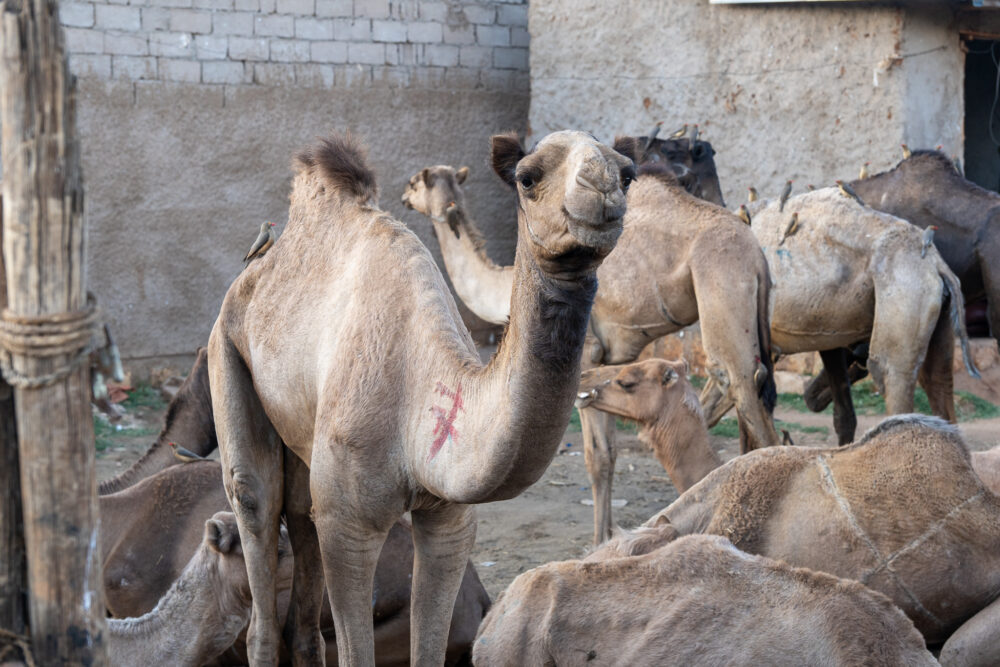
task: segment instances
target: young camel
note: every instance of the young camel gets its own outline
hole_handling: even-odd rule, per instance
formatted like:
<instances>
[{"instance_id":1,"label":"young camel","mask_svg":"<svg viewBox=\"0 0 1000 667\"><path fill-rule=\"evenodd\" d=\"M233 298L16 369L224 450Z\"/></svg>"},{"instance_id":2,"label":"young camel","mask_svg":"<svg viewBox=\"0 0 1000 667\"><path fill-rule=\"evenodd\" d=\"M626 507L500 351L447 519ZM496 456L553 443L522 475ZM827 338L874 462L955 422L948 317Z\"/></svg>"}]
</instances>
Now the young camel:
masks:
<instances>
[{"instance_id":1,"label":"young camel","mask_svg":"<svg viewBox=\"0 0 1000 667\"><path fill-rule=\"evenodd\" d=\"M273 576L282 493L295 555L295 578L286 640L303 663L322 664L323 643L318 624L323 575L315 566L321 554L342 665L373 665L372 582L378 553L392 524L409 509L416 551L413 574L411 656L414 665L440 665L444 658L451 612L476 532L473 504L513 498L538 479L552 459L569 418L580 371L580 359L599 266L621 235L626 191L635 173L632 160L582 132L564 131L547 136L527 155L514 134L492 137L493 169L517 192L519 230L510 323L497 354L484 366L432 256L412 232L375 206L376 182L356 142L336 135L297 156L287 230L268 253L244 271L228 291L209 342L209 374L227 494L239 522L254 600L247 650L252 665L275 664L279 639ZM634 142L622 141L616 149L631 154ZM282 443L293 453L283 461Z\"/></svg>"},{"instance_id":2,"label":"young camel","mask_svg":"<svg viewBox=\"0 0 1000 667\"><path fill-rule=\"evenodd\" d=\"M955 427L935 417L904 415L888 418L851 446L829 449L786 447L772 448L734 458L715 470L635 531L625 531L597 549L597 558L646 553L682 535L705 533L725 536L742 550L857 581L888 596L911 618L930 646L960 642L967 651L982 634L978 628L1000 625L1000 522L1000 499L986 487L971 467L969 453ZM992 664L1000 663L1000 645L991 656Z\"/></svg>"},{"instance_id":3,"label":"young camel","mask_svg":"<svg viewBox=\"0 0 1000 667\"><path fill-rule=\"evenodd\" d=\"M937 665L911 621L884 596L858 583L739 551L724 537L699 535L683 537L645 555L548 563L518 576L502 595L481 625L474 647L474 664L484 667L538 665L634 664L639 665L767 665L795 667L802 665L857 666Z\"/></svg>"},{"instance_id":4,"label":"young camel","mask_svg":"<svg viewBox=\"0 0 1000 667\"><path fill-rule=\"evenodd\" d=\"M954 422L952 367L955 334L959 337L968 372L978 375L970 356L963 315L964 305L960 283L932 245L923 256L922 231L903 220L858 204L831 187L792 197L780 213L778 202L761 200L753 207L752 228L768 259L774 280L771 335L775 351L785 354L819 350L830 379L834 404L834 423L841 445L853 441L856 424L843 349L869 340L868 367L885 400L888 414L912 412L917 379L925 389L935 414ZM797 215L797 229L789 234L791 216Z\"/></svg>"},{"instance_id":5,"label":"young camel","mask_svg":"<svg viewBox=\"0 0 1000 667\"><path fill-rule=\"evenodd\" d=\"M701 398L707 412L714 413L728 390L735 394L741 434L741 451L779 443L771 418L775 397L770 355L769 293L771 289L767 263L755 238L737 216L687 193L670 172L656 171L639 179L630 191L624 231L617 248L598 270L599 287L592 312L584 366L624 363L635 359L648 343L700 320L705 349L715 368ZM467 172L444 165L422 170L411 179L402 200L409 206L431 217L455 290L475 297L465 303L481 317L511 301L501 273L482 251L482 236L469 215L461 184ZM611 488L614 470L614 421L594 410L582 410L581 415L586 463L594 494L596 544L611 535ZM482 302L491 304L491 311L476 309Z\"/></svg>"},{"instance_id":6,"label":"young camel","mask_svg":"<svg viewBox=\"0 0 1000 667\"><path fill-rule=\"evenodd\" d=\"M137 618L108 619L107 644L110 664L126 666L153 665L175 665L179 667L199 667L215 659L234 642L249 620L251 607L250 588L235 516L229 512L219 512L204 523L204 537L198 549L174 583L151 611ZM287 588L291 585L292 568L287 535L283 527L277 544L278 554L275 584Z\"/></svg>"}]
</instances>

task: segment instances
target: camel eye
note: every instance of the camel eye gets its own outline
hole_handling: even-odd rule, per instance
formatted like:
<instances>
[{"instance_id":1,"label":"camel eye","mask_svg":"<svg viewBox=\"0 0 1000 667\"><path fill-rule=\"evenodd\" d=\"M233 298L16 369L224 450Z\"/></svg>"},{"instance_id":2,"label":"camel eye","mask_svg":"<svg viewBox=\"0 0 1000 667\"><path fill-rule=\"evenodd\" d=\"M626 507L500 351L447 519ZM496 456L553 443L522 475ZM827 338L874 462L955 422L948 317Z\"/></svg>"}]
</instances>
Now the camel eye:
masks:
<instances>
[{"instance_id":1,"label":"camel eye","mask_svg":"<svg viewBox=\"0 0 1000 667\"><path fill-rule=\"evenodd\" d=\"M633 381L629 380L617 380L616 382L624 391L629 392L635 387L637 383Z\"/></svg>"},{"instance_id":2,"label":"camel eye","mask_svg":"<svg viewBox=\"0 0 1000 667\"><path fill-rule=\"evenodd\" d=\"M626 193L635 178L635 171L631 166L621 171L621 189Z\"/></svg>"},{"instance_id":3,"label":"camel eye","mask_svg":"<svg viewBox=\"0 0 1000 667\"><path fill-rule=\"evenodd\" d=\"M520 177L519 181L521 185L524 189L530 189L535 183L534 179L529 175L524 175Z\"/></svg>"}]
</instances>

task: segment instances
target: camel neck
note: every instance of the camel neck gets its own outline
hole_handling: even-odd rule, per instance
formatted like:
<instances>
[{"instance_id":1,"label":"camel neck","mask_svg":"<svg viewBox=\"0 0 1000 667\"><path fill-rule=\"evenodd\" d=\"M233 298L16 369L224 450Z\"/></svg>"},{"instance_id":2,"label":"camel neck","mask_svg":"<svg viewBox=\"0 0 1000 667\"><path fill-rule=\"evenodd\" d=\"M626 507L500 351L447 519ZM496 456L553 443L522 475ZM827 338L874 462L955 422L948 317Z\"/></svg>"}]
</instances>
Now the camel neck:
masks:
<instances>
[{"instance_id":1,"label":"camel neck","mask_svg":"<svg viewBox=\"0 0 1000 667\"><path fill-rule=\"evenodd\" d=\"M203 552L208 548L203 546L152 611L140 617L125 619L108 619L110 663L115 664L170 664L194 667L214 658L231 645L249 619L249 604L239 611L226 613L224 607L235 606L231 600L215 599L218 575L209 563L215 558Z\"/></svg>"},{"instance_id":2,"label":"camel neck","mask_svg":"<svg viewBox=\"0 0 1000 667\"><path fill-rule=\"evenodd\" d=\"M513 266L499 266L488 257L482 236L474 222L467 214L464 207L460 205L452 214L458 216L458 237L451 228L445 215L431 217L448 274L460 298L477 316L491 323L504 324L509 320L511 295L515 271Z\"/></svg>"},{"instance_id":3,"label":"camel neck","mask_svg":"<svg viewBox=\"0 0 1000 667\"><path fill-rule=\"evenodd\" d=\"M702 479L707 474L722 464L721 459L711 446L703 417L691 407L684 405L672 405L654 422L642 425L639 435L640 439L652 448L657 458L668 474L678 492L682 493ZM689 399L697 400L692 394Z\"/></svg>"}]
</instances>

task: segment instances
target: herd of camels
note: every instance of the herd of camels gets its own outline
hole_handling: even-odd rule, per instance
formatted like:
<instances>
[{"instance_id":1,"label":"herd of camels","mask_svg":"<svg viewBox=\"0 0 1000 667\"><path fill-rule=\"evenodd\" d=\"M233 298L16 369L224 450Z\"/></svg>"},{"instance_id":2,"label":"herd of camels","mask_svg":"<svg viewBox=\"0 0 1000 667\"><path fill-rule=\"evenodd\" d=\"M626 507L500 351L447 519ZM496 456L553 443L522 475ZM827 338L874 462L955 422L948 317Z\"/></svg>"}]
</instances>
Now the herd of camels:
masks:
<instances>
[{"instance_id":1,"label":"herd of camels","mask_svg":"<svg viewBox=\"0 0 1000 667\"><path fill-rule=\"evenodd\" d=\"M688 665L996 665L1000 657L1000 449L970 454L954 423L952 360L957 341L971 374L965 304L1000 304L999 196L969 183L938 151L916 151L886 173L789 197L751 201L739 215L725 209L710 144L695 138L620 137L610 146L581 131L548 134L528 151L514 133L491 137L491 163L496 174L516 193L517 243L513 266L492 262L463 190L468 167L430 166L411 177L402 202L430 218L455 293L480 318L507 327L494 356L482 362L442 273L416 234L378 207L378 187L361 143L349 135L333 135L298 153L285 232L252 260L228 290L208 343L170 405L160 437L137 463L100 487L105 592L110 614L108 642L114 664L483 665L683 664ZM549 563L522 574L492 603L469 560L477 531L474 505L512 498L540 479L556 453L574 406L581 411L586 468L594 490L594 549L583 559ZM681 496L635 530L612 529L615 416L632 418ZM811 406L833 401L838 449L782 446L772 416L775 404L774 359L802 351L819 351L825 368L806 391ZM698 322L709 363L709 381L697 396L684 361L636 360L649 342ZM849 384L870 372L892 416L857 439ZM733 407L740 427L740 456L724 463L709 443L707 429ZM926 391L935 417L911 415L918 382ZM1000 335L1000 309L988 308L989 329ZM221 461L199 460L218 449Z\"/></svg>"}]
</instances>

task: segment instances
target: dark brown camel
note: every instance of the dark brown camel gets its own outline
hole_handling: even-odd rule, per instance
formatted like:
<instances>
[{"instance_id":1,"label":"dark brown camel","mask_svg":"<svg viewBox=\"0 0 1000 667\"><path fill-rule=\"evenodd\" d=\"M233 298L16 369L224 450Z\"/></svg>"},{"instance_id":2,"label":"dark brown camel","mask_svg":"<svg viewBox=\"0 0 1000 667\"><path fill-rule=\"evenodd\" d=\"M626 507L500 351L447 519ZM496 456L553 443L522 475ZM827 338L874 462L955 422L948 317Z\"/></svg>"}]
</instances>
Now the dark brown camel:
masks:
<instances>
[{"instance_id":1,"label":"dark brown camel","mask_svg":"<svg viewBox=\"0 0 1000 667\"><path fill-rule=\"evenodd\" d=\"M724 201L714 159L715 152L710 142L698 140L693 144L686 138L678 139L654 139L640 158L639 165L665 163L671 167L679 181L690 194L724 207ZM648 138L644 136L636 138L640 147L646 146Z\"/></svg>"},{"instance_id":2,"label":"dark brown camel","mask_svg":"<svg viewBox=\"0 0 1000 667\"><path fill-rule=\"evenodd\" d=\"M987 302L988 331L1000 341L1000 195L980 187L958 173L953 162L940 151L917 150L891 170L851 182L852 188L868 206L904 219L921 228L935 225L934 244L943 259L960 280L968 313L983 313L982 302ZM833 351L830 355L837 366L832 370L824 357L824 370L808 386L804 398L811 410L820 411L831 402L830 371L853 383L866 376L866 346L860 345L854 351ZM941 369L921 368L921 384L937 382ZM969 328L982 327L975 317ZM845 379L836 384L845 385Z\"/></svg>"},{"instance_id":3,"label":"dark brown camel","mask_svg":"<svg viewBox=\"0 0 1000 667\"><path fill-rule=\"evenodd\" d=\"M207 460L172 466L117 493L100 496L101 538L105 594L109 611L115 618L138 617L153 609L184 569L201 544L205 521L219 511L231 511L223 486L221 466L218 461ZM410 524L400 520L392 528L380 554L375 576L376 597L373 602L376 665L409 665L410 635L410 576L414 554ZM471 563L467 563L452 618L447 653L449 664L460 660L469 650L480 621L490 607L490 600ZM320 623L326 640L327 664L337 664L337 649L329 603L325 601ZM223 657L223 664L246 664L245 634ZM279 606L286 609L291 588L281 591Z\"/></svg>"}]
</instances>

